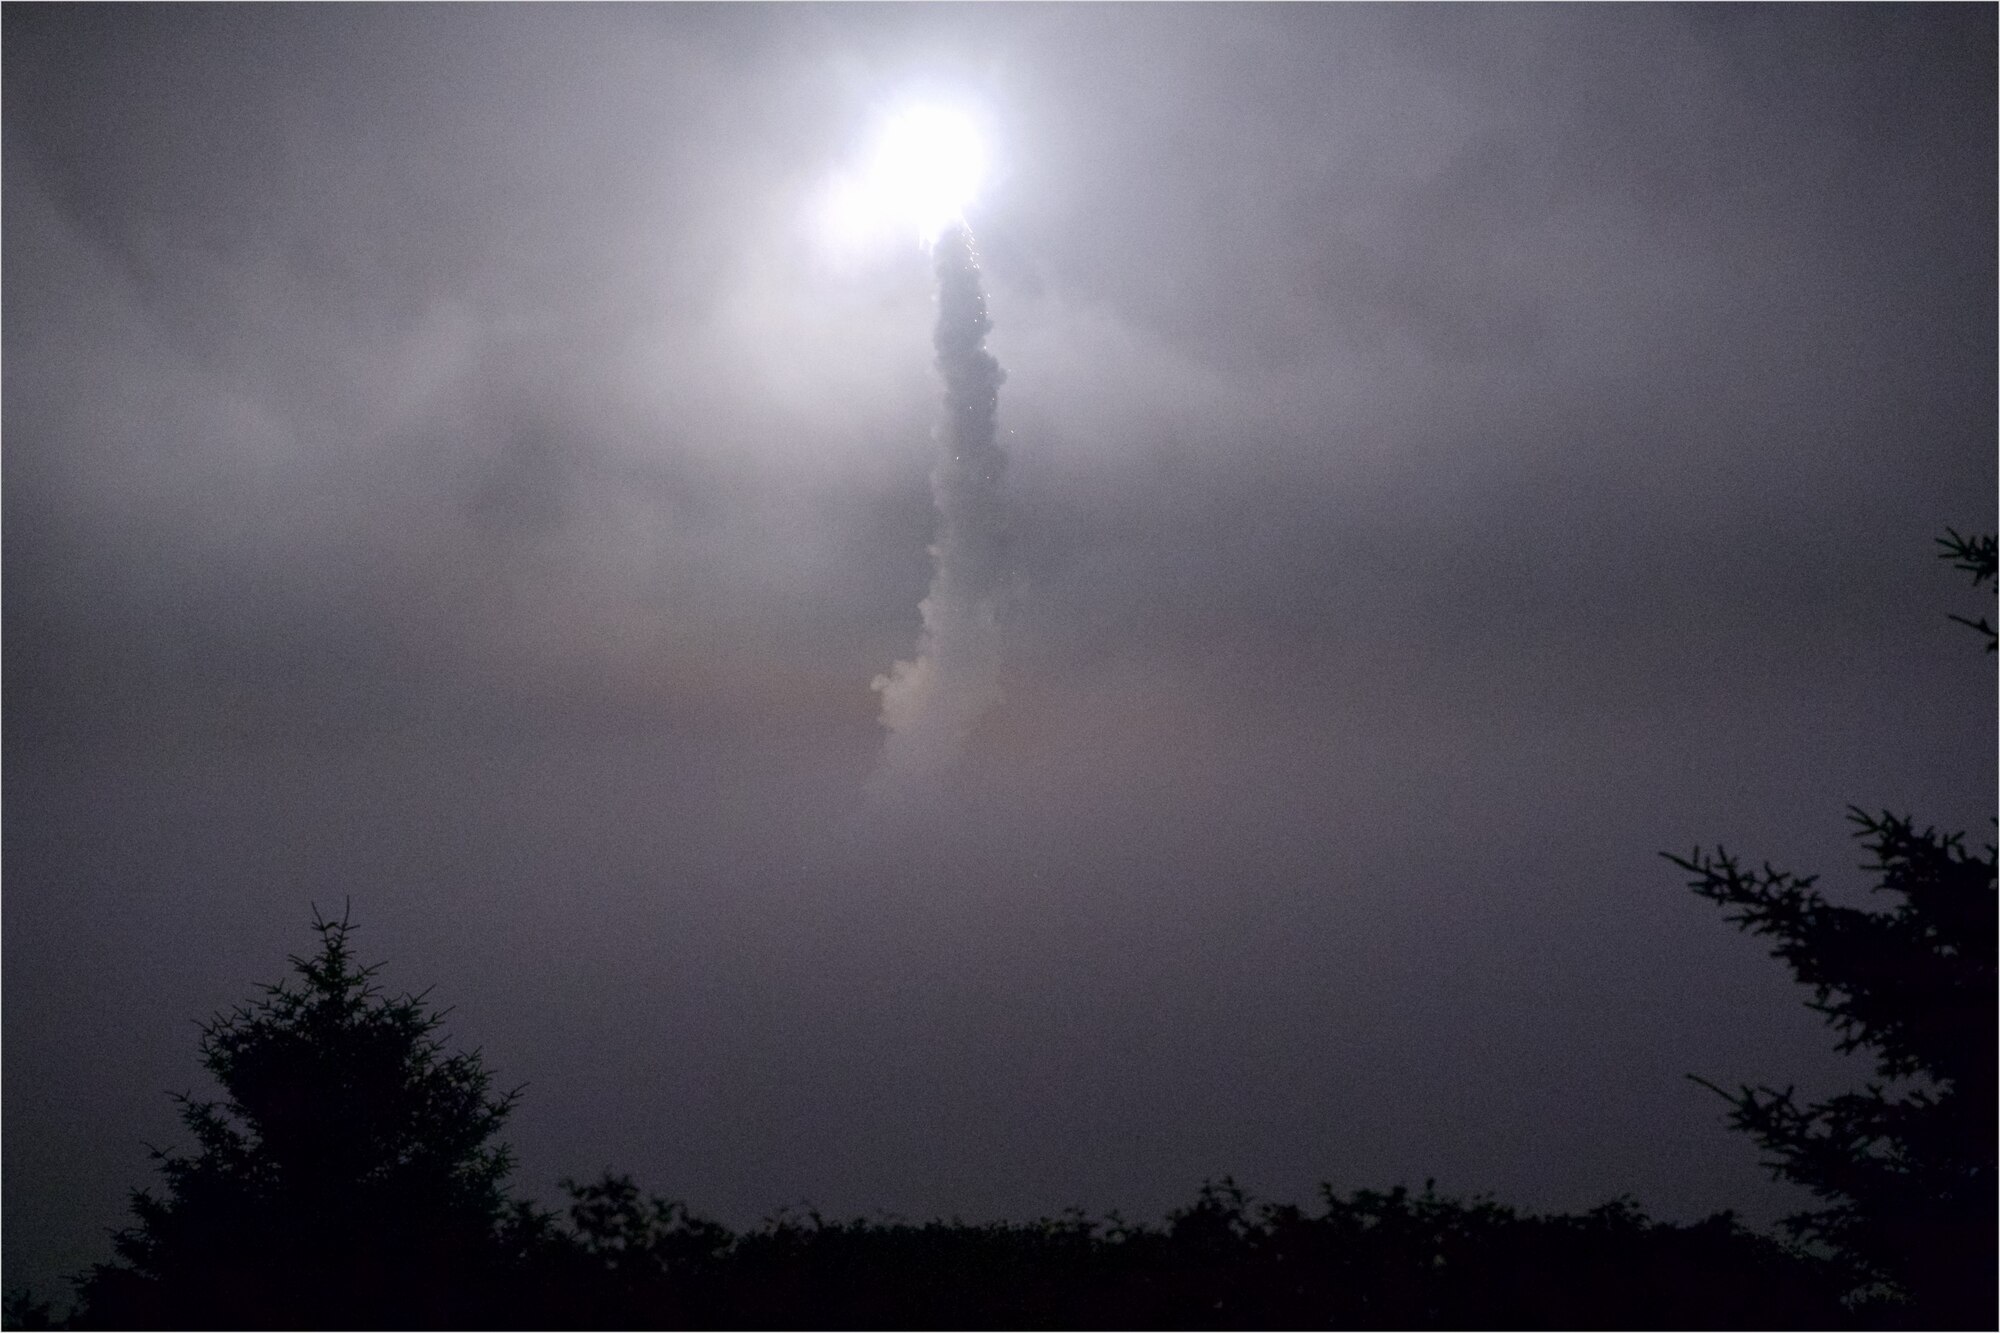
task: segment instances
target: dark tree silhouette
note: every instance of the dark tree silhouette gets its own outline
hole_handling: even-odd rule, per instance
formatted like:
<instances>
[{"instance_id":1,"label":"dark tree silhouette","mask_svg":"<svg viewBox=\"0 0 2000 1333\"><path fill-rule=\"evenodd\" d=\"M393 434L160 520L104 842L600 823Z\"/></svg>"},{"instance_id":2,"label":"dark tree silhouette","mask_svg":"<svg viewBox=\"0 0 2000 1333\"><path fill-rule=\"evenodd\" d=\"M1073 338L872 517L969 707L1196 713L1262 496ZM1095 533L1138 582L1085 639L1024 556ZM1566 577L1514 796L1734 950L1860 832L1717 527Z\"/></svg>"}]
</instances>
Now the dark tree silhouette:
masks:
<instances>
[{"instance_id":1,"label":"dark tree silhouette","mask_svg":"<svg viewBox=\"0 0 2000 1333\"><path fill-rule=\"evenodd\" d=\"M1981 856L1966 852L1962 835L1917 829L1909 818L1850 809L1849 817L1871 857L1866 866L1895 905L1874 911L1832 904L1814 887L1815 879L1764 866L1751 871L1722 849L1668 858L1692 874L1692 890L1728 909L1728 918L1742 929L1774 939L1772 954L1787 963L1839 1036L1839 1050L1872 1056L1876 1077L1861 1090L1802 1105L1792 1089L1742 1086L1732 1094L1698 1079L1731 1101L1730 1123L1758 1140L1775 1175L1808 1187L1825 1205L1787 1220L1795 1235L1826 1244L1853 1266L1861 1301L1887 1296L1920 1324L1951 1327L1991 1327L1996 1314L1996 930L1996 858L1992 845ZM1949 533L1943 558L1973 574L1975 587L1995 579L1995 539ZM1985 634L1991 651L1994 631L1986 621L1952 617Z\"/></svg>"},{"instance_id":2,"label":"dark tree silhouette","mask_svg":"<svg viewBox=\"0 0 2000 1333\"><path fill-rule=\"evenodd\" d=\"M1994 533L1967 537L1948 527L1946 536L1936 540L1945 548L1940 558L1952 561L1954 567L1972 574L1975 587L1996 579L1996 566L2000 564L2000 540ZM2000 632L1984 617L1974 620L1954 614L1951 619L1982 634L1987 641L1987 653L1994 653L2000 646Z\"/></svg>"},{"instance_id":3,"label":"dark tree silhouette","mask_svg":"<svg viewBox=\"0 0 2000 1333\"><path fill-rule=\"evenodd\" d=\"M81 1284L80 1323L124 1327L380 1327L494 1323L499 1277L532 1211L510 1204L502 1188L512 1157L495 1139L518 1094L495 1095L478 1053L447 1054L438 1033L445 1014L430 1009L423 994L386 997L353 958L350 919L327 920L315 913L316 954L290 958L296 977L263 988L263 997L212 1019L202 1029L201 1060L224 1091L220 1102L181 1096L181 1119L197 1145L192 1156L155 1149L163 1186L133 1194L134 1223L114 1235L118 1262L97 1266Z\"/></svg>"}]
</instances>

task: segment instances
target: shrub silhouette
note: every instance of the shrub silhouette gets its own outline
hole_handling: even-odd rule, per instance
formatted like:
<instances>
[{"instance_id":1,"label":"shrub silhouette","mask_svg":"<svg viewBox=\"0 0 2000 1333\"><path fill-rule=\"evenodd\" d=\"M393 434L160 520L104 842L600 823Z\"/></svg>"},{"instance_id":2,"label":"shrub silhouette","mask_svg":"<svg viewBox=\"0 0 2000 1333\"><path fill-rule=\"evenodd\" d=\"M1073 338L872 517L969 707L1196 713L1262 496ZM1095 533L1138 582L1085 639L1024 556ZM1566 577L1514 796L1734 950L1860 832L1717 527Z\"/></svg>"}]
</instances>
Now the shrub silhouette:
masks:
<instances>
[{"instance_id":1,"label":"shrub silhouette","mask_svg":"<svg viewBox=\"0 0 2000 1333\"><path fill-rule=\"evenodd\" d=\"M1996 1311L1995 1121L1996 1117L1996 859L1991 845L1982 856L1966 852L1962 835L1916 829L1910 818L1849 810L1882 892L1899 901L1873 912L1830 903L1805 877L1766 866L1749 870L1722 849L1668 858L1692 874L1693 891L1727 908L1730 922L1775 941L1772 949L1815 994L1811 1003L1839 1033L1839 1050L1871 1055L1876 1077L1861 1090L1802 1106L1792 1090L1744 1086L1729 1094L1731 1124L1758 1140L1775 1175L1807 1187L1827 1205L1787 1219L1795 1235L1830 1246L1850 1263L1862 1302L1886 1297L1921 1324L1952 1327L1991 1327ZM1995 578L1995 539L1947 534L1944 556L1982 585ZM1992 652L1994 631L1986 621L1952 617L1984 634Z\"/></svg>"},{"instance_id":2,"label":"shrub silhouette","mask_svg":"<svg viewBox=\"0 0 2000 1333\"><path fill-rule=\"evenodd\" d=\"M1687 1227L1655 1222L1623 1200L1579 1216L1527 1216L1490 1201L1461 1202L1426 1190L1324 1192L1318 1211L1252 1202L1228 1180L1212 1184L1159 1227L1077 1214L1029 1223L833 1221L816 1214L770 1219L753 1232L733 1233L662 1198L643 1199L629 1178L609 1175L587 1187L572 1186L571 1235L589 1262L568 1272L571 1293L545 1292L542 1308L564 1311L570 1326L737 1328L1743 1327L1832 1326L1844 1315L1822 1264L1740 1228L1727 1213Z\"/></svg>"},{"instance_id":3,"label":"shrub silhouette","mask_svg":"<svg viewBox=\"0 0 2000 1333\"><path fill-rule=\"evenodd\" d=\"M201 1060L224 1091L220 1102L181 1096L181 1120L198 1145L192 1156L154 1150L163 1180L159 1194L142 1188L131 1197L135 1222L114 1235L118 1262L97 1266L81 1284L79 1321L89 1327L333 1327L492 1322L498 1276L530 1215L509 1203L501 1184L511 1168L510 1150L493 1142L514 1104L516 1093L495 1096L478 1054L446 1054L438 1034L444 1015L429 1008L424 995L385 996L353 958L348 916L332 922L315 914L316 954L290 958L296 977L263 987L263 997L216 1017L202 1028Z\"/></svg>"}]
</instances>

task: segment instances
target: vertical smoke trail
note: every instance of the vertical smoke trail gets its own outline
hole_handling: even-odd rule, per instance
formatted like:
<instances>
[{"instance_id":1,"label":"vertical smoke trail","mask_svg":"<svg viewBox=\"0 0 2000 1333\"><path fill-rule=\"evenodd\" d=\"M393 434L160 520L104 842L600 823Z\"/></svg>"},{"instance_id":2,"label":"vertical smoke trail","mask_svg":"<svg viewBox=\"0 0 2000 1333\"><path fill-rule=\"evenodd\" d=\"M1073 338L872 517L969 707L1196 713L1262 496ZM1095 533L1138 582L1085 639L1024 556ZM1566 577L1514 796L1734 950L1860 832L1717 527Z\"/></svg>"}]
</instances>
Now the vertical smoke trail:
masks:
<instances>
[{"instance_id":1,"label":"vertical smoke trail","mask_svg":"<svg viewBox=\"0 0 2000 1333\"><path fill-rule=\"evenodd\" d=\"M933 581L920 607L923 624L914 661L898 662L872 685L882 696L881 720L888 732L877 787L902 787L946 770L978 718L999 699L1000 636L997 616L1007 583L1000 481L1006 458L996 441L997 392L1005 374L983 343L991 325L969 230L959 224L944 231L934 249L938 310L933 343L944 384L943 415L935 434L943 449L931 477L938 518Z\"/></svg>"}]
</instances>

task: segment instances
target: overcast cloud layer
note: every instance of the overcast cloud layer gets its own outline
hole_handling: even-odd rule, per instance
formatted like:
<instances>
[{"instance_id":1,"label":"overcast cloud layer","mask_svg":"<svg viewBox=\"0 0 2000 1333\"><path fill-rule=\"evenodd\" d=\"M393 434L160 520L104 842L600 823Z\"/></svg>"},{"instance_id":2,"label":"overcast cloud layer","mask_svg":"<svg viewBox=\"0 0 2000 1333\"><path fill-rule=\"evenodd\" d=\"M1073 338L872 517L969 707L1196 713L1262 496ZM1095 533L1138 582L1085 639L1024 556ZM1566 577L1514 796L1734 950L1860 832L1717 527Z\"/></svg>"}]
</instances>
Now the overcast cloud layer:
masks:
<instances>
[{"instance_id":1,"label":"overcast cloud layer","mask_svg":"<svg viewBox=\"0 0 2000 1333\"><path fill-rule=\"evenodd\" d=\"M1628 1191L1665 1216L1789 1207L1687 1073L1820 1087L1846 1074L1777 965L1684 891L1656 851L1716 842L1858 885L1841 809L1853 801L1983 833L1995 803L1993 667L1945 613L1980 608L1929 548L1943 526L1991 529L1995 494L1994 13L1991 7L1022 7L7 7L4 20L5 1254L10 1285L93 1261L197 1073L192 1022L278 974L317 904L353 907L393 986L436 984L459 1039L529 1090L512 1129L529 1192L610 1165L735 1223L805 1199L827 1212L1026 1217L1075 1205L1152 1216L1224 1172L1266 1197L1403 1181L1568 1209ZM974 98L995 124L1000 173L974 216L994 326L1013 573L1002 695L923 808L869 818L862 791L883 747L871 677L913 651L933 540L931 277L915 246L835 254L819 243L810 202L886 100L924 86Z\"/></svg>"}]
</instances>

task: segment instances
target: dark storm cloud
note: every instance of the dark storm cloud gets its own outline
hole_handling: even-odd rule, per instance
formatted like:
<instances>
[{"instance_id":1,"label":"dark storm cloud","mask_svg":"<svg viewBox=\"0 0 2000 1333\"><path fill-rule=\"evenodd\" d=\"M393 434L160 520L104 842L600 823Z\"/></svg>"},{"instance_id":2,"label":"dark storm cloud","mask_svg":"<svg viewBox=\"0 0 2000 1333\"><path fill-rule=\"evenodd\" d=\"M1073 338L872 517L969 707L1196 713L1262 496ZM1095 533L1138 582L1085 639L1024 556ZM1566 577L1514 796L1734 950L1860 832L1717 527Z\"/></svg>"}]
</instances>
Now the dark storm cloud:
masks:
<instances>
[{"instance_id":1,"label":"dark storm cloud","mask_svg":"<svg viewBox=\"0 0 2000 1333\"><path fill-rule=\"evenodd\" d=\"M1568 1207L1629 1189L1666 1212L1783 1204L1681 1074L1824 1081L1836 1068L1769 961L1680 895L1652 851L1719 838L1841 878L1847 800L1976 829L1991 812L1991 675L1942 615L1968 607L1926 550L1941 525L1990 525L1994 484L1993 13L1979 8L910 7L8 7L4 20L7 1278L90 1260L193 1071L188 1018L235 999L299 943L307 902L350 894L396 984L433 982L506 1077L532 1081L518 1130L529 1187L608 1162L738 1219L807 1195L828 1209L1027 1214L1077 1203L1148 1212L1223 1170L1278 1194L1404 1178ZM1004 133L977 226L1002 363L1015 607L1000 704L922 828L853 821L881 737L868 680L914 642L933 538L929 279L917 252L829 258L815 244L809 203L870 112L914 82L982 98Z\"/></svg>"}]
</instances>

